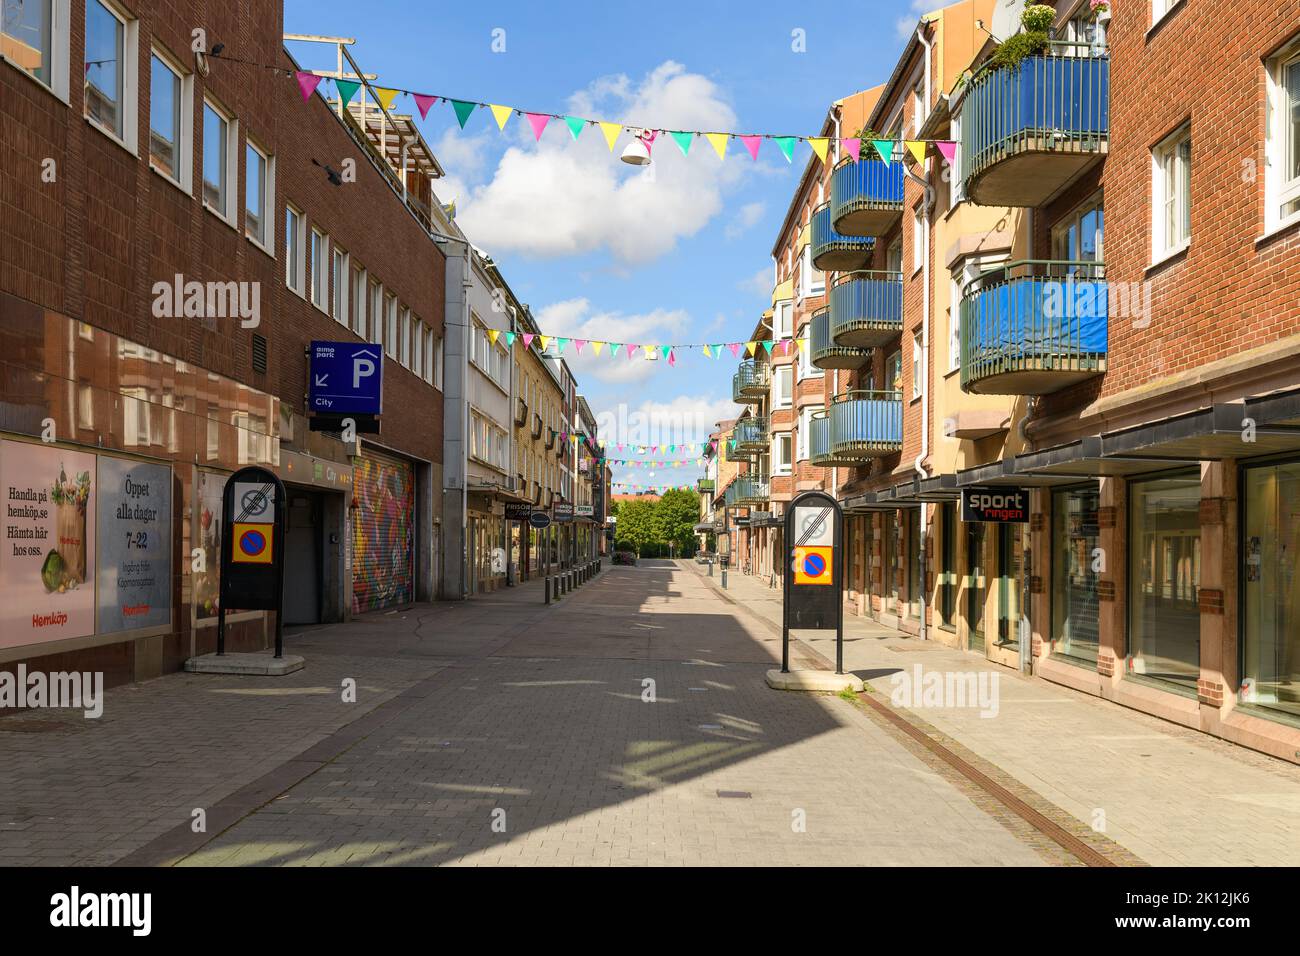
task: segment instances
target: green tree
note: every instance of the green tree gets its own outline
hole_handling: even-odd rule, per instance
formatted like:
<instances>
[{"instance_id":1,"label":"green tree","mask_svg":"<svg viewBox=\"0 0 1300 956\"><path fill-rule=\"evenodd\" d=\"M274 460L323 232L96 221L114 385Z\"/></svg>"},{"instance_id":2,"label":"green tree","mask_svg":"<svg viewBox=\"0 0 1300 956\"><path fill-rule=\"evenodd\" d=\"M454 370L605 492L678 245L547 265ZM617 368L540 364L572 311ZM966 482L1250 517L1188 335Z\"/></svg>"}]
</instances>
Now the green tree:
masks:
<instances>
[{"instance_id":1,"label":"green tree","mask_svg":"<svg viewBox=\"0 0 1300 956\"><path fill-rule=\"evenodd\" d=\"M689 490L673 489L665 492L655 507L655 525L658 541L675 544L679 553L684 554L692 551L696 541L694 526L699 521L700 509L699 495L695 491Z\"/></svg>"},{"instance_id":2,"label":"green tree","mask_svg":"<svg viewBox=\"0 0 1300 956\"><path fill-rule=\"evenodd\" d=\"M630 500L619 503L616 526L616 537L619 542L626 542L635 547L639 556L645 546L657 540L655 524L654 503L642 500Z\"/></svg>"}]
</instances>

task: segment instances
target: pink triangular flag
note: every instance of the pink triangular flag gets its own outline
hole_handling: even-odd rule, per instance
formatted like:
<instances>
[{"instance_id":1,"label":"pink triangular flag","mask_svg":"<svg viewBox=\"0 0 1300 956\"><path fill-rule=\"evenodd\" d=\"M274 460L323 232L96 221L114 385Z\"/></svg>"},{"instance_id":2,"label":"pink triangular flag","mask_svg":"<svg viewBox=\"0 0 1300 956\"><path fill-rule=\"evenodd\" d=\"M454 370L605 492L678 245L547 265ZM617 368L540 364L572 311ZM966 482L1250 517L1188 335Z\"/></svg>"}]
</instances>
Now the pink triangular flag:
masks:
<instances>
[{"instance_id":1,"label":"pink triangular flag","mask_svg":"<svg viewBox=\"0 0 1300 956\"><path fill-rule=\"evenodd\" d=\"M530 113L526 112L525 115L529 122L534 132L536 141L540 141L540 137L551 117L549 114Z\"/></svg>"},{"instance_id":2,"label":"pink triangular flag","mask_svg":"<svg viewBox=\"0 0 1300 956\"><path fill-rule=\"evenodd\" d=\"M861 138L842 138L841 143L844 150L854 161L858 160L860 154Z\"/></svg>"},{"instance_id":3,"label":"pink triangular flag","mask_svg":"<svg viewBox=\"0 0 1300 956\"><path fill-rule=\"evenodd\" d=\"M433 95L413 93L412 95L418 107L422 119L427 119L427 114L429 110L437 101L438 97Z\"/></svg>"},{"instance_id":4,"label":"pink triangular flag","mask_svg":"<svg viewBox=\"0 0 1300 956\"><path fill-rule=\"evenodd\" d=\"M676 362L674 350L670 350L668 358L668 363L670 367L675 366Z\"/></svg>"},{"instance_id":5,"label":"pink triangular flag","mask_svg":"<svg viewBox=\"0 0 1300 956\"><path fill-rule=\"evenodd\" d=\"M727 346L731 350L733 357L737 357L742 343L731 343Z\"/></svg>"},{"instance_id":6,"label":"pink triangular flag","mask_svg":"<svg viewBox=\"0 0 1300 956\"><path fill-rule=\"evenodd\" d=\"M583 346L587 344L587 340L578 339L574 339L573 342L578 353L580 354Z\"/></svg>"},{"instance_id":7,"label":"pink triangular flag","mask_svg":"<svg viewBox=\"0 0 1300 956\"><path fill-rule=\"evenodd\" d=\"M947 163L951 166L955 160L956 141L935 141L936 146Z\"/></svg>"},{"instance_id":8,"label":"pink triangular flag","mask_svg":"<svg viewBox=\"0 0 1300 956\"><path fill-rule=\"evenodd\" d=\"M626 347L626 353L628 358L631 359L637 350L638 346L634 344L627 344Z\"/></svg>"},{"instance_id":9,"label":"pink triangular flag","mask_svg":"<svg viewBox=\"0 0 1300 956\"><path fill-rule=\"evenodd\" d=\"M534 337L534 333L524 333L522 336L525 348L529 348Z\"/></svg>"},{"instance_id":10,"label":"pink triangular flag","mask_svg":"<svg viewBox=\"0 0 1300 956\"><path fill-rule=\"evenodd\" d=\"M761 143L761 136L757 135L743 135L739 137L751 155L752 159L756 161Z\"/></svg>"},{"instance_id":11,"label":"pink triangular flag","mask_svg":"<svg viewBox=\"0 0 1300 956\"><path fill-rule=\"evenodd\" d=\"M307 101L320 83L323 77L310 72L296 71L295 74L304 102Z\"/></svg>"}]
</instances>

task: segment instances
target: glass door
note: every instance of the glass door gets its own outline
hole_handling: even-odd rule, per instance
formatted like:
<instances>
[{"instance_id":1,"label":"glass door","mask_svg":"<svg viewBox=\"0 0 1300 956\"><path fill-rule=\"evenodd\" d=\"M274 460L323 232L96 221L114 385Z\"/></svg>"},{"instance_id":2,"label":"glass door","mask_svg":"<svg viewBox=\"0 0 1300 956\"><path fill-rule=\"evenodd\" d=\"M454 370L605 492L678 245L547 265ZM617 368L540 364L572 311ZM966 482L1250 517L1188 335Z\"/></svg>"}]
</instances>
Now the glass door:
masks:
<instances>
[{"instance_id":1,"label":"glass door","mask_svg":"<svg viewBox=\"0 0 1300 956\"><path fill-rule=\"evenodd\" d=\"M969 649L983 652L985 648L984 614L987 597L987 582L984 558L985 526L982 522L970 522L966 525L967 591L967 604L966 613L969 636Z\"/></svg>"},{"instance_id":2,"label":"glass door","mask_svg":"<svg viewBox=\"0 0 1300 956\"><path fill-rule=\"evenodd\" d=\"M1002 524L997 526L998 608L998 644L1014 648L1019 646L1020 612L1023 578L1024 535L1028 525L1014 524Z\"/></svg>"},{"instance_id":3,"label":"glass door","mask_svg":"<svg viewBox=\"0 0 1300 956\"><path fill-rule=\"evenodd\" d=\"M940 507L941 521L941 558L938 576L939 586L938 602L941 621L939 626L951 629L955 627L957 587L956 566L956 546L958 531L956 508L954 503L945 503Z\"/></svg>"}]
</instances>

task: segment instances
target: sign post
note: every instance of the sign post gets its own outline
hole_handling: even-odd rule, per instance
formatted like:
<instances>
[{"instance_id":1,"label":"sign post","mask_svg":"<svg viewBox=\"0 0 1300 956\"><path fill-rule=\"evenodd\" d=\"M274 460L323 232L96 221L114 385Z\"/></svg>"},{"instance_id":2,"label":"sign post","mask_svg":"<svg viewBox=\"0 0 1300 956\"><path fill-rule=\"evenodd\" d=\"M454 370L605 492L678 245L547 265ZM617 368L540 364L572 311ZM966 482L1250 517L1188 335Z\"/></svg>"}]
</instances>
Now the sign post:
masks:
<instances>
[{"instance_id":1,"label":"sign post","mask_svg":"<svg viewBox=\"0 0 1300 956\"><path fill-rule=\"evenodd\" d=\"M283 482L273 473L261 467L248 467L235 472L226 482L223 493L224 521L221 554L217 644L217 656L224 656L226 615L232 604L243 610L268 610L276 612L275 659L283 658L283 615L282 608L286 515L286 496Z\"/></svg>"},{"instance_id":2,"label":"sign post","mask_svg":"<svg viewBox=\"0 0 1300 956\"><path fill-rule=\"evenodd\" d=\"M789 636L791 628L836 630L836 675L843 674L842 526L843 522L841 507L835 499L823 493L812 491L796 496L785 512L784 541L789 550L790 570L784 577L781 673L789 673Z\"/></svg>"}]
</instances>

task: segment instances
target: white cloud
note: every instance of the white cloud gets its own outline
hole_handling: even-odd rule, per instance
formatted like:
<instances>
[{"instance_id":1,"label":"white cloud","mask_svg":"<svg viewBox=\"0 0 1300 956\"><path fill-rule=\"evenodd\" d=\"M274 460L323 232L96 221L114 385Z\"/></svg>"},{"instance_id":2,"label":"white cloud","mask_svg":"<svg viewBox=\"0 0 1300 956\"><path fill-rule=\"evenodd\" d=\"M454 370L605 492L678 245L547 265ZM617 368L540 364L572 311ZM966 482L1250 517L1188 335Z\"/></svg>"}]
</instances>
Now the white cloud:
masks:
<instances>
[{"instance_id":1,"label":"white cloud","mask_svg":"<svg viewBox=\"0 0 1300 956\"><path fill-rule=\"evenodd\" d=\"M705 442L718 421L736 416L736 406L730 398L721 398L711 394L681 394L666 400L648 399L637 404L600 404L593 410L597 416L598 434L607 441L607 449L620 443L645 446ZM669 467L663 474L672 475L680 471ZM687 457L677 452L676 457Z\"/></svg>"},{"instance_id":2,"label":"white cloud","mask_svg":"<svg viewBox=\"0 0 1300 956\"><path fill-rule=\"evenodd\" d=\"M689 330L696 324L685 310L655 309L649 312L636 314L594 309L587 298L575 298L550 304L537 312L539 328L572 338L627 344L674 343L689 337ZM573 347L566 349L565 357L580 382L592 377L601 381L622 383L643 381L663 368L670 374L678 374L679 368L668 368L665 359L647 360L642 353L628 358L624 349L615 358L607 347L597 356L588 344L580 353Z\"/></svg>"},{"instance_id":3,"label":"white cloud","mask_svg":"<svg viewBox=\"0 0 1300 956\"><path fill-rule=\"evenodd\" d=\"M740 237L757 224L762 217L766 209L766 204L760 201L745 204L741 206L733 220L728 224L725 230L725 236L729 239L735 239Z\"/></svg>"},{"instance_id":4,"label":"white cloud","mask_svg":"<svg viewBox=\"0 0 1300 956\"><path fill-rule=\"evenodd\" d=\"M897 18L895 22L895 26L897 37L904 40L908 39L915 33L918 22L922 15L934 8L934 0L912 0L908 14Z\"/></svg>"},{"instance_id":5,"label":"white cloud","mask_svg":"<svg viewBox=\"0 0 1300 956\"><path fill-rule=\"evenodd\" d=\"M438 188L457 197L458 222L474 242L490 252L516 252L543 259L606 250L618 261L629 264L648 262L670 251L679 240L696 234L723 209L723 190L740 179L745 168L740 162L718 162L707 143L698 139L684 158L670 137L660 136L653 148L654 163L640 170L620 162L618 155L628 140L625 132L611 155L599 128L589 125L575 143L563 122L553 121L536 145L527 124L515 117L505 131L516 135L487 181L476 183L471 171L478 157L470 146L466 171L454 168L452 152L442 157L450 175ZM569 114L588 118L623 117L668 129L735 129L737 118L712 81L668 60L635 83L625 75L601 78L572 96L566 108ZM489 112L479 111L471 122L494 123Z\"/></svg>"},{"instance_id":6,"label":"white cloud","mask_svg":"<svg viewBox=\"0 0 1300 956\"><path fill-rule=\"evenodd\" d=\"M762 297L769 297L772 292L772 269L769 265L760 269L752 275L737 282L736 286L739 291Z\"/></svg>"}]
</instances>

